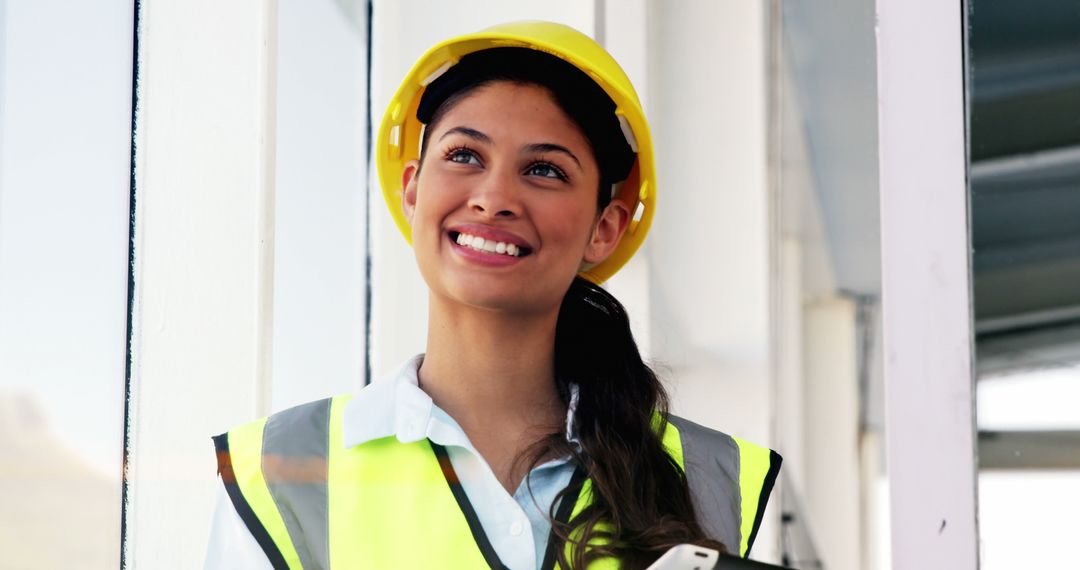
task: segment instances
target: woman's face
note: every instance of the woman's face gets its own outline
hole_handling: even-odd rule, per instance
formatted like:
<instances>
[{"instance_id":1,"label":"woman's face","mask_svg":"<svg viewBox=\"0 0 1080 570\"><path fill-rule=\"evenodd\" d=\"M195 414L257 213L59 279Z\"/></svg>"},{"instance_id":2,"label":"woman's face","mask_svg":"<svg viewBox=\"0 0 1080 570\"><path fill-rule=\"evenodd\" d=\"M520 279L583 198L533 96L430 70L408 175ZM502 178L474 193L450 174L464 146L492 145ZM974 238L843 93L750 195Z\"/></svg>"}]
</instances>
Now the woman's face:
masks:
<instances>
[{"instance_id":1,"label":"woman's face","mask_svg":"<svg viewBox=\"0 0 1080 570\"><path fill-rule=\"evenodd\" d=\"M430 129L422 166L413 160L403 172L403 207L412 227L413 244L420 271L434 295L469 306L518 313L555 312L582 262L597 263L610 255L626 227L628 212L624 204L615 200L602 212L597 211L599 172L586 138L543 88L500 81L480 86L455 103Z\"/></svg>"}]
</instances>

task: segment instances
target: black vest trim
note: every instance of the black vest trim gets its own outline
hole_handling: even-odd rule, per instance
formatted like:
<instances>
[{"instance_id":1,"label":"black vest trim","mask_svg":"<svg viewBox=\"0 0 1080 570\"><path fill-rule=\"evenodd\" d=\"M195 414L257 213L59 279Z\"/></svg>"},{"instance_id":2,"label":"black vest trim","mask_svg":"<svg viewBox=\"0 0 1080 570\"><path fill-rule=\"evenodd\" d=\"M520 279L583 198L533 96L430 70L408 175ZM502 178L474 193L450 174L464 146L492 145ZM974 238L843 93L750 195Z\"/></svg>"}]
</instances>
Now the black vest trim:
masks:
<instances>
[{"instance_id":1,"label":"black vest trim","mask_svg":"<svg viewBox=\"0 0 1080 570\"><path fill-rule=\"evenodd\" d=\"M475 542L489 566L494 570L510 570L500 560L484 531L477 515L463 488L450 460L445 447L429 440L430 445L439 462L443 474L470 528Z\"/></svg>"},{"instance_id":2,"label":"black vest trim","mask_svg":"<svg viewBox=\"0 0 1080 570\"><path fill-rule=\"evenodd\" d=\"M579 466L575 471L567 487L568 491L560 500L559 508L555 514L555 521L562 523L568 523L574 508L578 501L586 476L585 471ZM555 533L553 525L549 535L541 570L553 570L556 562L556 545L559 541Z\"/></svg>"},{"instance_id":3,"label":"black vest trim","mask_svg":"<svg viewBox=\"0 0 1080 570\"><path fill-rule=\"evenodd\" d=\"M747 550L744 556L748 557L762 521L767 503L781 467L782 458L776 451L770 450L770 466L763 482L758 502L758 506L751 532L748 539Z\"/></svg>"},{"instance_id":4,"label":"black vest trim","mask_svg":"<svg viewBox=\"0 0 1080 570\"><path fill-rule=\"evenodd\" d=\"M213 437L217 454L218 472L233 505L237 513L266 555L273 568L277 570L289 570L286 560L264 526L257 517L244 497L238 485L231 461L231 456L229 450L228 433Z\"/></svg>"}]
</instances>

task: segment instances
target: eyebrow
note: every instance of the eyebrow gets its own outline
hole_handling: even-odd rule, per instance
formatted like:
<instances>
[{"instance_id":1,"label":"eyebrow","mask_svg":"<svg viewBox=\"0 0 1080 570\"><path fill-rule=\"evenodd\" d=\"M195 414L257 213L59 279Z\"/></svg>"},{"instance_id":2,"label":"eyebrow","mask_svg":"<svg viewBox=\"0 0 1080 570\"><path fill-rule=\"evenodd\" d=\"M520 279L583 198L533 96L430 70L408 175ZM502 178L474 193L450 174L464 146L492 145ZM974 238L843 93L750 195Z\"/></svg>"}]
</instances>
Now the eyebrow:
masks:
<instances>
[{"instance_id":1,"label":"eyebrow","mask_svg":"<svg viewBox=\"0 0 1080 570\"><path fill-rule=\"evenodd\" d=\"M564 153L575 162L580 170L585 170L577 156L567 148L561 145L550 143L534 143L526 146L525 149L528 152L538 153L547 152L557 152ZM462 126L457 126L449 129L439 137L439 142L452 134L459 134L480 142L487 144L491 144L494 142L492 138L486 134L473 128Z\"/></svg>"},{"instance_id":2,"label":"eyebrow","mask_svg":"<svg viewBox=\"0 0 1080 570\"><path fill-rule=\"evenodd\" d=\"M456 126L446 131L443 135L439 137L439 141L440 141L453 134L460 134L481 142L487 143L489 144L493 142L491 137L480 131L468 127L460 126Z\"/></svg>"},{"instance_id":3,"label":"eyebrow","mask_svg":"<svg viewBox=\"0 0 1080 570\"><path fill-rule=\"evenodd\" d=\"M530 152L560 152L569 156L577 165L579 169L583 170L581 163L576 155L567 148L558 144L548 143L535 143L526 146L526 150Z\"/></svg>"}]
</instances>

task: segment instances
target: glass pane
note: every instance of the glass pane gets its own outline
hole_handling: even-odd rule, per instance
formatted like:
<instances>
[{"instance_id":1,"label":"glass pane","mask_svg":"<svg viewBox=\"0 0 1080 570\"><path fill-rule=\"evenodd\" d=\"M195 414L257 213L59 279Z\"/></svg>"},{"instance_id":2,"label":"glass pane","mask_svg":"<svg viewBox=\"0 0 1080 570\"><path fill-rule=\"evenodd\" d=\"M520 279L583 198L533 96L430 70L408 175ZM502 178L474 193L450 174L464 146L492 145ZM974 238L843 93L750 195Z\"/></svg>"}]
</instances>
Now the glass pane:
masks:
<instances>
[{"instance_id":1,"label":"glass pane","mask_svg":"<svg viewBox=\"0 0 1080 570\"><path fill-rule=\"evenodd\" d=\"M1080 279L1080 122L1075 119L1080 95L1080 14L1069 0L1036 0L1023 5L997 0L968 0L971 226L979 440L979 504L983 569L1061 566L1075 557L1069 549L1073 515L1080 506L1080 418L1074 404L1080 400Z\"/></svg>"},{"instance_id":2,"label":"glass pane","mask_svg":"<svg viewBox=\"0 0 1080 570\"><path fill-rule=\"evenodd\" d=\"M132 2L67 3L59 10L54 2L0 2L0 261L0 554L0 568L25 569L119 568L125 381L131 124Z\"/></svg>"},{"instance_id":3,"label":"glass pane","mask_svg":"<svg viewBox=\"0 0 1080 570\"><path fill-rule=\"evenodd\" d=\"M283 0L277 3L277 95L275 167L274 288L271 412L356 389L365 381L365 335L367 179L366 157L367 117L367 17L363 3L356 0Z\"/></svg>"}]
</instances>

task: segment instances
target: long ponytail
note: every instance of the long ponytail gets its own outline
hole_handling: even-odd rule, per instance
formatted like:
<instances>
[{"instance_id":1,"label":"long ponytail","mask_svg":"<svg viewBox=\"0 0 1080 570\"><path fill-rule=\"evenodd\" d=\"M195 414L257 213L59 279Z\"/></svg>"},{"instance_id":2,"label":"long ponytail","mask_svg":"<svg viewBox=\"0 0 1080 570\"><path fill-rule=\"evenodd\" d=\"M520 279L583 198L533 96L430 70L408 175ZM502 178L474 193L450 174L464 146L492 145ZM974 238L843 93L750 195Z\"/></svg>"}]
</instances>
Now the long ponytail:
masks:
<instances>
[{"instance_id":1,"label":"long ponytail","mask_svg":"<svg viewBox=\"0 0 1080 570\"><path fill-rule=\"evenodd\" d=\"M579 277L574 280L562 302L556 330L555 349L555 376L559 394L569 395L571 384L576 384L578 393L573 427L580 449L569 444L564 434L554 434L541 443L541 453L560 452L573 455L591 481L592 502L568 522L559 522L554 515L558 499L551 507L555 555L562 568L586 568L592 560L610 556L619 560L623 568L645 568L669 548L680 543L692 543L725 551L724 545L707 537L697 519L684 472L660 443L668 411L668 396L656 375L643 361L630 330L628 318L622 305L607 291ZM558 496L564 500L576 496L580 488L567 488ZM572 545L568 559L566 544ZM534 456L534 464L541 458L539 453Z\"/></svg>"}]
</instances>

